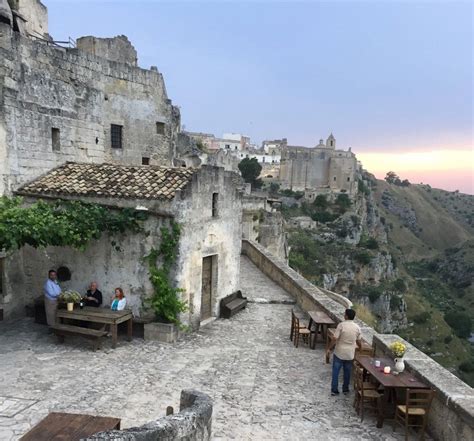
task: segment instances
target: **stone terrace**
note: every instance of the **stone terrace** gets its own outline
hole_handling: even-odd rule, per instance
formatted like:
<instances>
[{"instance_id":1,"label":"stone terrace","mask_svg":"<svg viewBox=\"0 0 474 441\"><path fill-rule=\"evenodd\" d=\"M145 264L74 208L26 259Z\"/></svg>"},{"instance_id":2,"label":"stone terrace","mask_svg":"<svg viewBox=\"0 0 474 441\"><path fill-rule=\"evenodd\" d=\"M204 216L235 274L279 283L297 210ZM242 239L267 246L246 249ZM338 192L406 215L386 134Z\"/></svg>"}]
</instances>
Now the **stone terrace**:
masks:
<instances>
[{"instance_id":1,"label":"stone terrace","mask_svg":"<svg viewBox=\"0 0 474 441\"><path fill-rule=\"evenodd\" d=\"M137 339L130 343L122 340L115 351L105 344L103 350L93 353L86 341L68 339L65 345L58 345L44 326L34 324L30 319L0 324L0 437L1 441L17 439L51 411L60 411L106 415L122 418L122 427L138 425L163 416L168 405L178 408L180 391L184 388L194 388L210 395L214 400L213 438L247 440L291 440L323 438L327 440L394 440L403 439L400 427L394 435L390 423L382 429L375 428L375 419L369 416L362 424L352 408L353 395L334 398L329 395L330 367L324 363L322 344L314 352L303 346L295 349L289 340L290 305L281 303L263 304L261 299L281 301L291 300L288 294L261 273L243 256L241 270L242 291L252 300L247 309L229 320L217 320L172 346Z\"/></svg>"}]
</instances>

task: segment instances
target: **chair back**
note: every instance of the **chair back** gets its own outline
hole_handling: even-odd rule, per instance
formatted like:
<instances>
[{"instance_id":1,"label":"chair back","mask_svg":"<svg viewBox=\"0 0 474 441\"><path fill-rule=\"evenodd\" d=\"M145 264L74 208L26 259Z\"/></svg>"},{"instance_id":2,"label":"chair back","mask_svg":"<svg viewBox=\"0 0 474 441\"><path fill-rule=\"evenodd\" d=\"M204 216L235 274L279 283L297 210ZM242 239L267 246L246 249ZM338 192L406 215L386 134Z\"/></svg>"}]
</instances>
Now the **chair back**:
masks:
<instances>
[{"instance_id":1,"label":"chair back","mask_svg":"<svg viewBox=\"0 0 474 441\"><path fill-rule=\"evenodd\" d=\"M357 347L356 350L356 354L360 355L361 356L369 356L374 357L375 355L375 350L373 347L363 346L362 347L362 348Z\"/></svg>"},{"instance_id":2,"label":"chair back","mask_svg":"<svg viewBox=\"0 0 474 441\"><path fill-rule=\"evenodd\" d=\"M409 414L409 409L411 408L424 409L427 414L431 406L432 401L434 396L434 391L430 389L407 389L406 398L406 402L407 414Z\"/></svg>"},{"instance_id":3,"label":"chair back","mask_svg":"<svg viewBox=\"0 0 474 441\"><path fill-rule=\"evenodd\" d=\"M356 364L354 366L354 386L356 390L357 391L361 391L361 392L363 396L364 380L364 371L363 369L360 365Z\"/></svg>"}]
</instances>

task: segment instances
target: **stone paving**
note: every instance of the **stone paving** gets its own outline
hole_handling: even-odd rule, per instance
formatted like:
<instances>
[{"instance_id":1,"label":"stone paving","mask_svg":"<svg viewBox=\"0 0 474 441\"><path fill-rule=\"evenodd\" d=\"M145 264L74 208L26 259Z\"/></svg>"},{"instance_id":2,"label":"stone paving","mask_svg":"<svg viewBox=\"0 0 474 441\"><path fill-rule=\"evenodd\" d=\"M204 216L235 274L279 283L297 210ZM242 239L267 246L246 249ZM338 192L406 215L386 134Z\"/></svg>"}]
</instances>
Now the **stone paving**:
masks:
<instances>
[{"instance_id":1,"label":"stone paving","mask_svg":"<svg viewBox=\"0 0 474 441\"><path fill-rule=\"evenodd\" d=\"M101 351L91 352L88 342L77 339L60 346L44 326L34 324L30 318L0 325L0 441L16 440L51 411L61 411L122 417L122 428L141 424L164 415L166 406L173 405L177 410L181 388L194 388L209 394L214 400L213 439L218 440L304 440L313 439L336 440L403 440L401 428L394 435L390 423L382 429L375 428L375 419L369 416L362 424L352 408L353 395L334 398L329 395L330 367L324 363L322 346L313 351L304 346L295 349L289 339L290 305L279 303L265 304L257 300L230 320L216 320L195 333L186 336L174 346L136 339L130 343L122 339L114 351L107 342ZM251 299L291 300L288 294L259 272L246 258L242 258L242 291Z\"/></svg>"}]
</instances>

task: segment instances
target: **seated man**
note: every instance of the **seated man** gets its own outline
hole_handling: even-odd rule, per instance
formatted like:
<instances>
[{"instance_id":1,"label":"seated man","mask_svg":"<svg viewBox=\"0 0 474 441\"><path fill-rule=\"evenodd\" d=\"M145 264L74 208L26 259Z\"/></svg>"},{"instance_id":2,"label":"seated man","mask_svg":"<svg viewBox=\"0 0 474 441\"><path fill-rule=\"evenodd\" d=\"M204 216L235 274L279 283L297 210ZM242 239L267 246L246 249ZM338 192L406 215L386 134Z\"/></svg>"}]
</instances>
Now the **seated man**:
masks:
<instances>
[{"instance_id":1,"label":"seated man","mask_svg":"<svg viewBox=\"0 0 474 441\"><path fill-rule=\"evenodd\" d=\"M97 288L97 283L95 282L90 283L90 288L87 292L84 298L84 300L85 306L98 307L102 304L102 293Z\"/></svg>"}]
</instances>

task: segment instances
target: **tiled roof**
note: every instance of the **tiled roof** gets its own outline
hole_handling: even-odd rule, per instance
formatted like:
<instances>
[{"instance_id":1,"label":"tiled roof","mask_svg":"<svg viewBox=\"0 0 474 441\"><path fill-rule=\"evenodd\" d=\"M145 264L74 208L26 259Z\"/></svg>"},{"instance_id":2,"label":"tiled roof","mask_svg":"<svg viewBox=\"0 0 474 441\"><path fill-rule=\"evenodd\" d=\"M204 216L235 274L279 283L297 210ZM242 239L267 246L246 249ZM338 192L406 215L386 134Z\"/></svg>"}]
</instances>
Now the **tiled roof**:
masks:
<instances>
[{"instance_id":1,"label":"tiled roof","mask_svg":"<svg viewBox=\"0 0 474 441\"><path fill-rule=\"evenodd\" d=\"M163 199L170 200L174 198L176 191L185 187L192 177L193 171L188 169L154 166L130 166L110 164L88 164L68 162L20 188L16 193L34 196L82 196L112 198L143 199Z\"/></svg>"}]
</instances>

